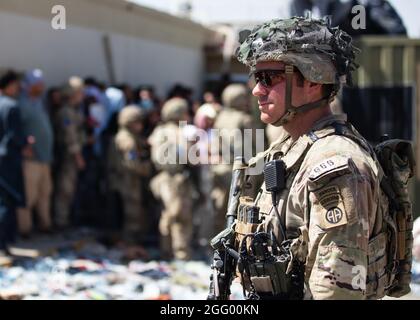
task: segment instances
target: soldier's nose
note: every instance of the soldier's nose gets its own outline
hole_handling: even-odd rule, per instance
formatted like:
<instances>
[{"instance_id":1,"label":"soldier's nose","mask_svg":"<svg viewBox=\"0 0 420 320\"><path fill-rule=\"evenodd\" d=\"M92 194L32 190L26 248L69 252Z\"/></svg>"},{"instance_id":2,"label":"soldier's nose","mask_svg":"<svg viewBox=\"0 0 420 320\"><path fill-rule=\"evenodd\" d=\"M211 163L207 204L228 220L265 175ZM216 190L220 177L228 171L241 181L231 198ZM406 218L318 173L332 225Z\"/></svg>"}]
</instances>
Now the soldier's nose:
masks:
<instances>
[{"instance_id":1,"label":"soldier's nose","mask_svg":"<svg viewBox=\"0 0 420 320\"><path fill-rule=\"evenodd\" d=\"M253 89L252 92L253 95L257 97L267 95L267 88L265 88L262 84L258 83L257 83Z\"/></svg>"}]
</instances>

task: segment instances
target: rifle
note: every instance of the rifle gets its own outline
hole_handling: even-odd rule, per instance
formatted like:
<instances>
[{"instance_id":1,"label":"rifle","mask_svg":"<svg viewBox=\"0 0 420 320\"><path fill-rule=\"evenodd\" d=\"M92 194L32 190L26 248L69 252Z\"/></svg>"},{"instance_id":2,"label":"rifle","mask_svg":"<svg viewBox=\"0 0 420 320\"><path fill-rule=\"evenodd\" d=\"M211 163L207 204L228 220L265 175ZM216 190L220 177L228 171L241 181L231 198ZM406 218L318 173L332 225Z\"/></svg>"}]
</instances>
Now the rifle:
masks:
<instances>
[{"instance_id":1,"label":"rifle","mask_svg":"<svg viewBox=\"0 0 420 320\"><path fill-rule=\"evenodd\" d=\"M212 274L210 277L210 283L209 294L206 300L228 300L231 293L230 291L230 287L234 277L237 262L239 258L239 253L233 249L235 232L234 231L234 223L237 216L237 209L241 192L241 187L243 184L245 175L244 168L245 162L243 157L236 157L235 159L229 195L228 207L226 215L226 228L211 240L211 245L214 250L213 261L211 266Z\"/></svg>"}]
</instances>

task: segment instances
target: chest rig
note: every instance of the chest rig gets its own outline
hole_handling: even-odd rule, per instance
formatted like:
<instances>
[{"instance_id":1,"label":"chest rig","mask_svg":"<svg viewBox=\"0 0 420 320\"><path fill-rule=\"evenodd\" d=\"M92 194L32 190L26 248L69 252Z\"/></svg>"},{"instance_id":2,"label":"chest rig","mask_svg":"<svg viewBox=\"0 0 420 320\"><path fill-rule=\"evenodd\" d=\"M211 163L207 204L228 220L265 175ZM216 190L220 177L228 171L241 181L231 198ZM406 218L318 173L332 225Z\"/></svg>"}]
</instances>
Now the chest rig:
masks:
<instances>
[{"instance_id":1,"label":"chest rig","mask_svg":"<svg viewBox=\"0 0 420 320\"><path fill-rule=\"evenodd\" d=\"M284 177L274 197L273 192L267 189L267 183L271 184L266 178L255 198L244 196L240 198L235 226L235 239L239 254L237 273L241 280L245 296L249 299L303 299L304 289L304 268L308 251L309 205L302 205L302 214L301 218L286 224L287 203L294 181L309 150L317 141L331 135L342 135L351 139L371 153L371 149L350 125L346 123L333 122L323 129L312 131L293 142L288 138L273 145L261 155L250 161L250 167L258 161L264 161L266 168L269 164L284 166L284 171L278 175Z\"/></svg>"}]
</instances>

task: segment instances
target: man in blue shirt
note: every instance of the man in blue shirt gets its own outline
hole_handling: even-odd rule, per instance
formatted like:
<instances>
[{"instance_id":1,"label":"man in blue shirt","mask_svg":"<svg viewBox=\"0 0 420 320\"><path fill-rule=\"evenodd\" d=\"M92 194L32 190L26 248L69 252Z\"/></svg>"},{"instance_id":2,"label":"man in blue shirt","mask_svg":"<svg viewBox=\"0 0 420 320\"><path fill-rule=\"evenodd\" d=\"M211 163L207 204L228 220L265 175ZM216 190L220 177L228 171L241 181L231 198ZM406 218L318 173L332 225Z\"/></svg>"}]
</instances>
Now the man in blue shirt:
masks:
<instances>
[{"instance_id":1,"label":"man in blue shirt","mask_svg":"<svg viewBox=\"0 0 420 320\"><path fill-rule=\"evenodd\" d=\"M27 202L26 207L18 210L18 224L21 235L26 236L31 232L32 226L32 210L35 209L39 217L39 223L41 231L49 231L51 227L50 202L50 198L52 190L51 169L50 167L53 159L53 130L46 110L42 98L45 88L43 74L41 70L37 69L26 73L23 81L24 93L20 102L22 122L22 129L25 136L30 137L32 144L32 152L25 155L23 166L23 170L25 182L26 198Z\"/></svg>"}]
</instances>

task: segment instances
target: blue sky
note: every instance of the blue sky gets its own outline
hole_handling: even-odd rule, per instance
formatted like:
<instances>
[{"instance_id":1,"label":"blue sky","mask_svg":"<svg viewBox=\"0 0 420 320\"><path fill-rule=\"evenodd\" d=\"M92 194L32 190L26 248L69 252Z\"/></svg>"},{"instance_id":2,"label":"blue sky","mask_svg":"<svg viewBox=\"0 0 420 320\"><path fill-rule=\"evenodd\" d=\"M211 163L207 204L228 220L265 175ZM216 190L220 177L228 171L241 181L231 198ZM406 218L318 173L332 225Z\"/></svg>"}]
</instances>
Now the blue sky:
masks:
<instances>
[{"instance_id":1,"label":"blue sky","mask_svg":"<svg viewBox=\"0 0 420 320\"><path fill-rule=\"evenodd\" d=\"M194 0L190 0L193 6L192 19L196 21L204 24L222 22L249 22L267 20L276 17L288 16L288 5L290 0ZM420 38L420 21L419 17L420 9L420 0L388 0L399 13L403 19L408 31L410 37ZM129 0L137 3L163 11L173 14L176 14L181 3L185 2L185 0Z\"/></svg>"}]
</instances>

